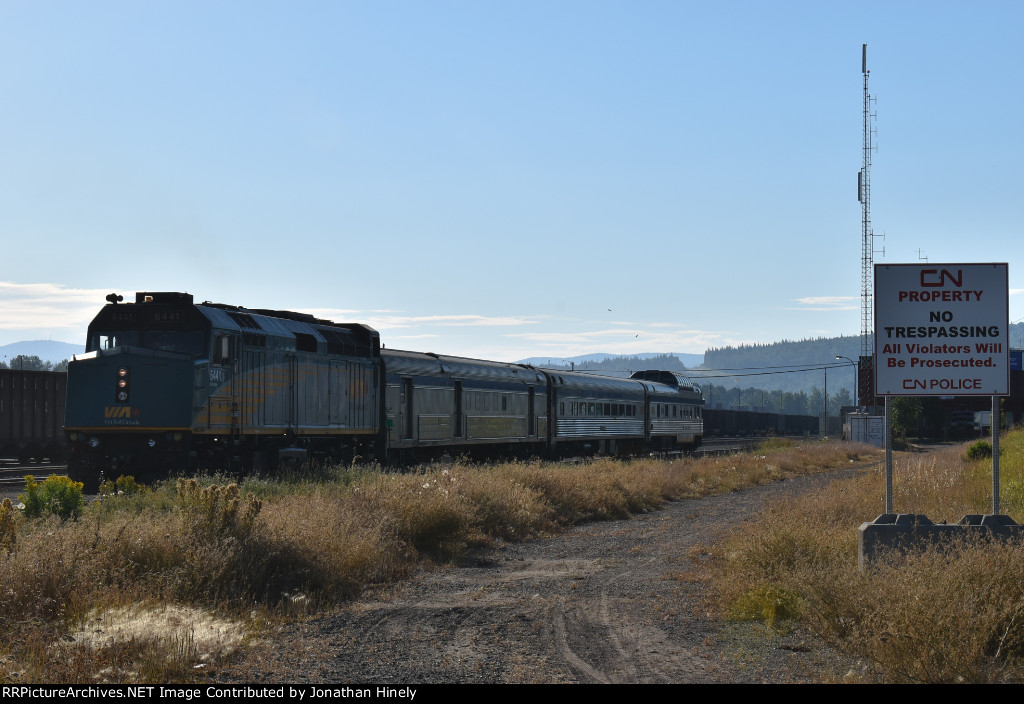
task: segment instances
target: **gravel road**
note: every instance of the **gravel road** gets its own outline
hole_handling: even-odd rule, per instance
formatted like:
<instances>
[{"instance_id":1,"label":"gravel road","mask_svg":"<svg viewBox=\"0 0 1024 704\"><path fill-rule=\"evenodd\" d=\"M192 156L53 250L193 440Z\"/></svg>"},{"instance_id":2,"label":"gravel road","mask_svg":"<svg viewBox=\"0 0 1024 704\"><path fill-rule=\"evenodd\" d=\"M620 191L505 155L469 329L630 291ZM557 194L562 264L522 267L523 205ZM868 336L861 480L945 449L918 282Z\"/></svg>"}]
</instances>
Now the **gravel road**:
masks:
<instances>
[{"instance_id":1,"label":"gravel road","mask_svg":"<svg viewBox=\"0 0 1024 704\"><path fill-rule=\"evenodd\" d=\"M343 609L280 628L238 661L213 673L215 681L259 683L726 683L809 682L840 679L849 666L805 634L765 637L763 627L751 624L726 624L715 618L702 568L703 547L720 539L772 499L850 476L855 469L837 473L798 478L716 497L674 502L634 519L584 525L555 536L519 544L503 543L460 566L420 570L411 580L346 605Z\"/></svg>"}]
</instances>

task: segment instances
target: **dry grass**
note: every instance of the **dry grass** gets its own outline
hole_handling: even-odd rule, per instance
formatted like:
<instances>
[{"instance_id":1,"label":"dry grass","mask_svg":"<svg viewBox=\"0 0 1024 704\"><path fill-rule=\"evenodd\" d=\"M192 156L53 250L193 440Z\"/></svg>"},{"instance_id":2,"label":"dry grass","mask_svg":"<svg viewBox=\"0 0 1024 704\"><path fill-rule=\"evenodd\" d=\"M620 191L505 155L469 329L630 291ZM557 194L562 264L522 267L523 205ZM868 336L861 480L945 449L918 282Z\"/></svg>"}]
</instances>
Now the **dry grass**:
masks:
<instances>
[{"instance_id":1,"label":"dry grass","mask_svg":"<svg viewBox=\"0 0 1024 704\"><path fill-rule=\"evenodd\" d=\"M884 477L880 468L849 480L834 482L818 491L776 505L737 532L716 554L716 585L723 596L723 608L734 617L771 620L772 601L784 600L785 618L799 620L827 642L871 665L864 677L873 682L1020 682L1024 677L1024 545L968 541L951 548L899 555L862 573L857 568L857 526L884 512ZM922 513L937 521L958 521L963 514L991 512L991 478L989 462L965 462L963 445L928 454L900 455L894 465L894 507L901 513ZM1002 457L1003 512L1020 517L1024 496L1024 431L1005 436Z\"/></svg>"},{"instance_id":2,"label":"dry grass","mask_svg":"<svg viewBox=\"0 0 1024 704\"><path fill-rule=\"evenodd\" d=\"M777 444L754 453L703 459L594 460L576 463L508 462L483 466L454 461L406 473L387 473L376 468L334 467L316 474L296 473L279 479L253 479L238 487L219 476L163 484L152 491L112 496L87 507L78 521L14 518L8 510L0 521L0 625L9 636L0 650L0 682L185 681L201 675L207 663L232 652L240 632L254 633L269 619L286 618L357 595L368 586L402 579L422 560L448 561L498 540L523 540L583 521L620 518L657 508L664 500L720 493L801 474L844 467L872 449L836 443ZM203 624L218 619L231 624L231 645L208 647L199 635ZM98 639L90 635L97 623L137 622L144 617L179 625L128 629L104 628L105 632L131 635Z\"/></svg>"},{"instance_id":3,"label":"dry grass","mask_svg":"<svg viewBox=\"0 0 1024 704\"><path fill-rule=\"evenodd\" d=\"M229 656L241 647L246 636L246 626L239 621L218 616L201 608L172 605L153 607L133 605L106 609L96 609L87 615L77 631L73 631L52 650L63 660L89 662L97 680L107 682L145 680L154 675L157 680L179 679L204 670L206 666ZM127 657L117 658L116 653Z\"/></svg>"}]
</instances>

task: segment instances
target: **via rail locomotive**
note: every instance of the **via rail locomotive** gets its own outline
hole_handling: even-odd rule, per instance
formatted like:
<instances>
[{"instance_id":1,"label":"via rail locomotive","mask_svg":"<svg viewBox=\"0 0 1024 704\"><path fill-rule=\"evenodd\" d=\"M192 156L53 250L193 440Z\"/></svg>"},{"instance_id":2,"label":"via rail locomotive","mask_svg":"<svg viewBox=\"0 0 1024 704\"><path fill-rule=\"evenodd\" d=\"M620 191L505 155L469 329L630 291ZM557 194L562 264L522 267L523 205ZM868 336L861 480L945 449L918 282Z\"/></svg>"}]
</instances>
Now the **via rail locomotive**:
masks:
<instances>
[{"instance_id":1,"label":"via rail locomotive","mask_svg":"<svg viewBox=\"0 0 1024 704\"><path fill-rule=\"evenodd\" d=\"M187 293L139 292L134 303L122 303L114 293L89 326L86 351L69 362L65 427L72 445L69 470L74 478L94 482L102 469L112 473L163 474L195 468L272 469L282 462L361 456L388 462L409 460L446 451L471 454L556 456L571 453L618 453L697 448L703 438L702 393L682 375L663 371L641 371L626 379L433 354L383 349L376 331L362 324L340 324L295 312L244 308L208 302L196 305Z\"/></svg>"}]
</instances>

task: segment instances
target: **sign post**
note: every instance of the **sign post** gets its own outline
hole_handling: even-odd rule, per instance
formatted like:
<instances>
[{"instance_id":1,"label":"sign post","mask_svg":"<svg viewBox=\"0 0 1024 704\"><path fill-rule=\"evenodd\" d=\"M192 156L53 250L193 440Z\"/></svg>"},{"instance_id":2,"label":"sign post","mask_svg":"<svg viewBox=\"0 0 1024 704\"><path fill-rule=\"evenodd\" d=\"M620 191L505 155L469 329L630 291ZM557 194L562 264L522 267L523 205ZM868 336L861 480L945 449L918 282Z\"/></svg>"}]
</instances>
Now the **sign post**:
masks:
<instances>
[{"instance_id":1,"label":"sign post","mask_svg":"<svg viewBox=\"0 0 1024 704\"><path fill-rule=\"evenodd\" d=\"M886 433L886 513L859 527L859 563L862 569L883 550L898 549L971 535L1024 539L1024 526L999 513L998 468L999 397L1009 393L1008 314L1008 276L1006 263L984 264L875 264L875 395L885 397ZM892 500L891 399L900 396L992 396L993 479L993 507L991 515L966 514L958 524L933 524L926 515L893 513Z\"/></svg>"},{"instance_id":2,"label":"sign post","mask_svg":"<svg viewBox=\"0 0 1024 704\"><path fill-rule=\"evenodd\" d=\"M903 396L993 396L993 513L998 513L998 397L1009 394L1008 285L1008 266L1004 263L984 264L876 264L874 269L875 333L875 395L887 397ZM891 439L887 427L886 448L886 510L891 512Z\"/></svg>"}]
</instances>

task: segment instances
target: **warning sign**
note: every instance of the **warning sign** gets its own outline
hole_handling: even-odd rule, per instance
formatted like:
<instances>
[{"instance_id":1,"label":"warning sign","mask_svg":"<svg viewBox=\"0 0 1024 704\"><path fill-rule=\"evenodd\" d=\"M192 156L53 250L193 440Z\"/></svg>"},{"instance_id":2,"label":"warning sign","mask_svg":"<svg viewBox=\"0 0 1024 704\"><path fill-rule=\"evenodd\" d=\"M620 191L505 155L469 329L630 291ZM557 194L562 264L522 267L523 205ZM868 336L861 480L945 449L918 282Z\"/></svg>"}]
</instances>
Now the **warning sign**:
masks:
<instances>
[{"instance_id":1,"label":"warning sign","mask_svg":"<svg viewBox=\"0 0 1024 704\"><path fill-rule=\"evenodd\" d=\"M876 392L877 396L1004 395L1009 394L1008 331L1008 266L1003 264L877 264L874 269Z\"/></svg>"}]
</instances>

